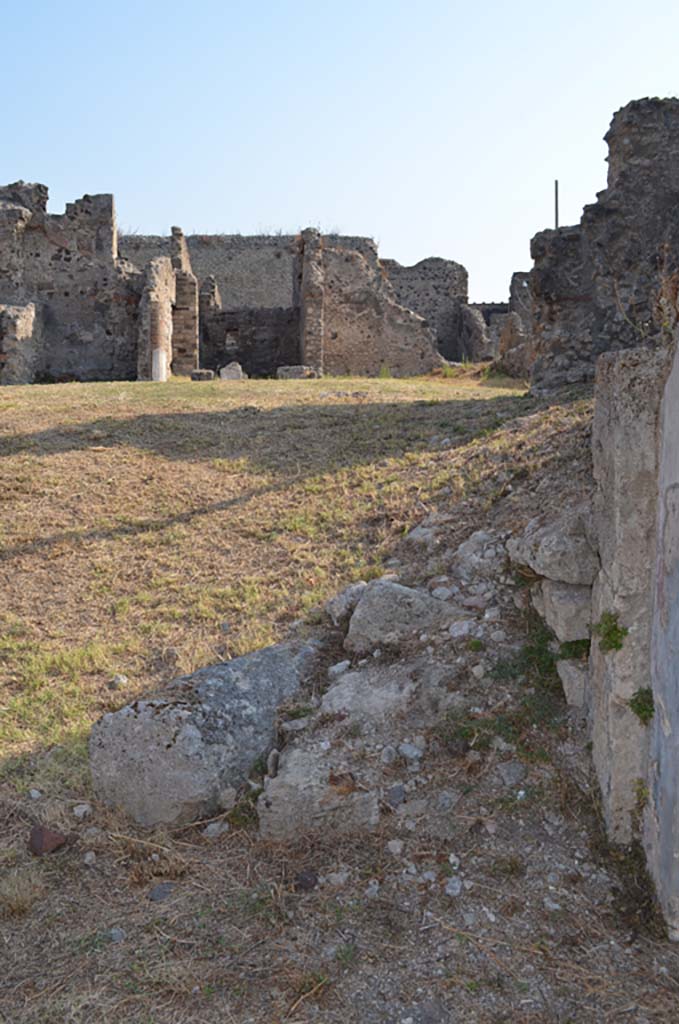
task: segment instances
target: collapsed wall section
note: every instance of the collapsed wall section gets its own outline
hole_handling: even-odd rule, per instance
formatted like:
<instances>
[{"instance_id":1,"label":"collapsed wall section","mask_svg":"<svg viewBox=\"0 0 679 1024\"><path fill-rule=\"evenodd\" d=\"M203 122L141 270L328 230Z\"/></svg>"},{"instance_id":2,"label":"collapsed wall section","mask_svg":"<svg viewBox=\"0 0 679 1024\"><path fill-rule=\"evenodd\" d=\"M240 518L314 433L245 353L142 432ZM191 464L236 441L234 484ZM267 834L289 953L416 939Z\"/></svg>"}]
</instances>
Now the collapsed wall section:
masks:
<instances>
[{"instance_id":1,"label":"collapsed wall section","mask_svg":"<svg viewBox=\"0 0 679 1024\"><path fill-rule=\"evenodd\" d=\"M319 311L316 306L313 332L308 332L303 342L302 357L318 357L318 333L320 329L322 340L322 367L324 372L337 375L354 374L373 376L385 371L397 377L428 373L441 364L433 333L422 318L399 304L388 281L384 275L374 248L369 254L322 245L318 259L319 280L313 289L322 294L322 326ZM313 342L308 341L313 333Z\"/></svg>"}]
</instances>

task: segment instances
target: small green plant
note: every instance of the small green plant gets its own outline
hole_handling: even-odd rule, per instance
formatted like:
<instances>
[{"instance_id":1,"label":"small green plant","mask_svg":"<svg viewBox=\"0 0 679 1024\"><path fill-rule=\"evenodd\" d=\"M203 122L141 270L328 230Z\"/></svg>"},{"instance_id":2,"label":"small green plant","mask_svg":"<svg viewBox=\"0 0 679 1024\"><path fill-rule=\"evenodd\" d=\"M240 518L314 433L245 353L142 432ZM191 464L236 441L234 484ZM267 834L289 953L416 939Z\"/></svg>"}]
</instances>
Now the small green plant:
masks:
<instances>
[{"instance_id":1,"label":"small green plant","mask_svg":"<svg viewBox=\"0 0 679 1024\"><path fill-rule=\"evenodd\" d=\"M472 652L479 652L485 649L485 645L482 640L476 638L472 638L468 640L467 646L468 650Z\"/></svg>"},{"instance_id":2,"label":"small green plant","mask_svg":"<svg viewBox=\"0 0 679 1024\"><path fill-rule=\"evenodd\" d=\"M352 943L347 943L338 948L335 955L335 959L344 967L349 967L356 961L358 954L358 949L356 945Z\"/></svg>"},{"instance_id":3,"label":"small green plant","mask_svg":"<svg viewBox=\"0 0 679 1024\"><path fill-rule=\"evenodd\" d=\"M630 699L627 704L645 726L652 720L654 713L654 703L652 691L649 687L638 689Z\"/></svg>"},{"instance_id":4,"label":"small green plant","mask_svg":"<svg viewBox=\"0 0 679 1024\"><path fill-rule=\"evenodd\" d=\"M628 635L629 631L626 627L620 625L618 619L618 614L611 612L604 612L599 622L593 626L593 630L599 638L599 644L601 651L605 653L616 650L620 650L623 645L624 638Z\"/></svg>"},{"instance_id":5,"label":"small green plant","mask_svg":"<svg viewBox=\"0 0 679 1024\"><path fill-rule=\"evenodd\" d=\"M382 364L379 371L378 376L381 379L388 379L392 377L392 373L388 364Z\"/></svg>"},{"instance_id":6,"label":"small green plant","mask_svg":"<svg viewBox=\"0 0 679 1024\"><path fill-rule=\"evenodd\" d=\"M564 642L560 644L558 655L558 660L585 660L589 654L591 643L589 639L581 639L577 640Z\"/></svg>"}]
</instances>

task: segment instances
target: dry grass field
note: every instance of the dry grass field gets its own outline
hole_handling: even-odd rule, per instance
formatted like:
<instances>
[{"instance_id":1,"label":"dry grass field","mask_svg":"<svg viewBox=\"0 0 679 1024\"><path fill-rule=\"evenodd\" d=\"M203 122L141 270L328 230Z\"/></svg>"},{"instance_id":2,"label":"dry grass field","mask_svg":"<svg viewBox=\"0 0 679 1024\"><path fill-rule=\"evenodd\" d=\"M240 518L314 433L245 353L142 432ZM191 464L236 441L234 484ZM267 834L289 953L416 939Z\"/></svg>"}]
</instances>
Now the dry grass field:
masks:
<instances>
[{"instance_id":1,"label":"dry grass field","mask_svg":"<svg viewBox=\"0 0 679 1024\"><path fill-rule=\"evenodd\" d=\"M303 617L344 583L379 572L382 560L405 530L438 503L460 497L474 482L475 470L460 474L451 465L451 452L492 433L537 405L516 382L484 380L472 371L459 377L405 380L326 379L313 382L115 383L9 388L0 391L0 777L24 788L87 790L84 746L89 725L97 716L172 677L271 642L294 620ZM114 676L126 676L126 684L112 691Z\"/></svg>"}]
</instances>

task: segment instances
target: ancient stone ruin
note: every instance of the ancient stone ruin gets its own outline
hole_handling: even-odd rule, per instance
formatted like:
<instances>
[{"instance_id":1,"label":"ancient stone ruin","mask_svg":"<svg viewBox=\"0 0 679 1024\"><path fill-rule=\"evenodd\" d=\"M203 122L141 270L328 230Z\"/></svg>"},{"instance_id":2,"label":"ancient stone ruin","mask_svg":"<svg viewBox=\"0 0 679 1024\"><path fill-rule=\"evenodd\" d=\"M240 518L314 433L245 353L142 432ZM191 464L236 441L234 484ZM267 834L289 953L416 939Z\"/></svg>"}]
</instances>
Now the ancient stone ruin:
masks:
<instances>
[{"instance_id":1,"label":"ancient stone ruin","mask_svg":"<svg viewBox=\"0 0 679 1024\"><path fill-rule=\"evenodd\" d=\"M532 311L532 378L537 387L551 387L593 379L597 357L603 352L658 343L668 325L669 309L675 296L679 230L676 197L679 186L679 100L642 99L629 104L616 113L606 138L609 148L608 186L592 205L586 206L579 225L541 232L533 238L530 251L535 263L529 277Z\"/></svg>"},{"instance_id":2,"label":"ancient stone ruin","mask_svg":"<svg viewBox=\"0 0 679 1024\"><path fill-rule=\"evenodd\" d=\"M248 376L273 376L284 366L306 366L315 373L376 375L383 371L397 376L427 373L441 364L441 355L453 360L489 358L496 350L497 313L507 307L468 305L466 269L455 262L432 258L409 268L380 258L371 239L328 235L309 228L296 236L185 236L176 226L169 237L118 235L112 195L87 196L68 206L64 215L47 214L47 188L18 182L0 189L0 384L77 380L166 380L170 374L209 377L235 361Z\"/></svg>"}]
</instances>

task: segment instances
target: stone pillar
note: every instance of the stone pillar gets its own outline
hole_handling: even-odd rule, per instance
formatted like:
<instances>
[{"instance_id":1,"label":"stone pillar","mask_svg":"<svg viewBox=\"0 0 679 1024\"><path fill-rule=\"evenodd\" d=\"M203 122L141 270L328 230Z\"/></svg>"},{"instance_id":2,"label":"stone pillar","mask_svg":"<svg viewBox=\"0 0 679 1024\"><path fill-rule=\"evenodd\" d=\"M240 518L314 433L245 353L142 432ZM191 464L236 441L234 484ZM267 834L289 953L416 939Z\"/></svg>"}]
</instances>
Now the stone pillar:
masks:
<instances>
[{"instance_id":1,"label":"stone pillar","mask_svg":"<svg viewBox=\"0 0 679 1024\"><path fill-rule=\"evenodd\" d=\"M299 296L300 306L300 362L322 373L324 360L324 289L323 240L321 235L317 230L309 228L301 233L301 279Z\"/></svg>"},{"instance_id":2,"label":"stone pillar","mask_svg":"<svg viewBox=\"0 0 679 1024\"><path fill-rule=\"evenodd\" d=\"M175 273L175 303L173 313L172 358L172 372L178 375L190 376L193 370L198 369L199 359L199 309L198 282L192 271L187 244L181 228L173 226L171 240L171 260Z\"/></svg>"},{"instance_id":3,"label":"stone pillar","mask_svg":"<svg viewBox=\"0 0 679 1024\"><path fill-rule=\"evenodd\" d=\"M138 379L163 381L167 380L172 363L173 327L173 308L176 292L175 274L170 259L163 256L150 261L145 270L145 281L139 308L138 349Z\"/></svg>"}]
</instances>

